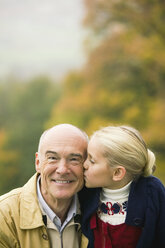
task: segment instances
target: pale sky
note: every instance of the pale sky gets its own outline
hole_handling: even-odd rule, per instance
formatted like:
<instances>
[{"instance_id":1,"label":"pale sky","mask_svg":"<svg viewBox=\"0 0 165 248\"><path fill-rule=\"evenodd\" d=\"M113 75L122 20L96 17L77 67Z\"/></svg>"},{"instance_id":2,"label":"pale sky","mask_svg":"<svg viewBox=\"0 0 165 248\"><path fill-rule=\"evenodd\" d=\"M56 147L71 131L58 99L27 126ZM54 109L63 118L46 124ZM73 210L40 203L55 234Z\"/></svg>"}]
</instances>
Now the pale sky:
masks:
<instances>
[{"instance_id":1,"label":"pale sky","mask_svg":"<svg viewBox=\"0 0 165 248\"><path fill-rule=\"evenodd\" d=\"M0 79L9 75L14 75L27 78L35 76L39 74L47 74L56 78L63 77L69 70L81 67L85 60L85 56L83 52L83 41L85 37L81 22L84 15L84 8L82 0L69 0L65 1L59 0L0 0Z\"/></svg>"}]
</instances>

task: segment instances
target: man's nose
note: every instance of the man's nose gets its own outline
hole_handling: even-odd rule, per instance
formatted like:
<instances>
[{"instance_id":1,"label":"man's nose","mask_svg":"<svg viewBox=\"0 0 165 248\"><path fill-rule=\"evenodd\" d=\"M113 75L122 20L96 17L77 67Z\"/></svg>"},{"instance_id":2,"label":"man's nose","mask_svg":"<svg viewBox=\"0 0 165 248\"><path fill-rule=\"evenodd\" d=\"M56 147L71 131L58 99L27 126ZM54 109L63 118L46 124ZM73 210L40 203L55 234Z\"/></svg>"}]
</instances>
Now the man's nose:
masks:
<instances>
[{"instance_id":1,"label":"man's nose","mask_svg":"<svg viewBox=\"0 0 165 248\"><path fill-rule=\"evenodd\" d=\"M68 164L66 160L65 159L61 159L59 162L57 167L56 172L61 174L65 174L70 172L70 169Z\"/></svg>"}]
</instances>

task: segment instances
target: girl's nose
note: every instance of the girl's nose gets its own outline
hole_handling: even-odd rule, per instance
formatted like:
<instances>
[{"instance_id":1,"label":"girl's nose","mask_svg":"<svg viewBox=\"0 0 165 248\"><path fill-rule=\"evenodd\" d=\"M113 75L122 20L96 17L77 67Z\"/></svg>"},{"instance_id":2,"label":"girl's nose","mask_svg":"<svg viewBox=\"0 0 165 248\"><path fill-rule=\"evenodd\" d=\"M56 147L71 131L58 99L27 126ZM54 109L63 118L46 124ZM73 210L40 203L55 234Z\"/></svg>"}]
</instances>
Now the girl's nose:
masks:
<instances>
[{"instance_id":1,"label":"girl's nose","mask_svg":"<svg viewBox=\"0 0 165 248\"><path fill-rule=\"evenodd\" d=\"M86 160L83 165L84 169L87 170L88 169L88 165L87 160Z\"/></svg>"}]
</instances>

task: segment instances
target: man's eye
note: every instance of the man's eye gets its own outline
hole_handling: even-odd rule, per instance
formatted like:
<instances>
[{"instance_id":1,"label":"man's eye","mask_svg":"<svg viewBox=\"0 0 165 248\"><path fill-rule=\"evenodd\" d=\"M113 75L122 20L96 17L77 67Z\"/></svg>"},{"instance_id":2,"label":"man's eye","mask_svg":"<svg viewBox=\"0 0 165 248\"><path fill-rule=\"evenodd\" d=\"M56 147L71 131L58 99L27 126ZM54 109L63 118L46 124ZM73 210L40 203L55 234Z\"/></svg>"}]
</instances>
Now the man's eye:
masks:
<instances>
[{"instance_id":1,"label":"man's eye","mask_svg":"<svg viewBox=\"0 0 165 248\"><path fill-rule=\"evenodd\" d=\"M76 158L71 158L70 160L74 161L78 161L78 159Z\"/></svg>"},{"instance_id":2,"label":"man's eye","mask_svg":"<svg viewBox=\"0 0 165 248\"><path fill-rule=\"evenodd\" d=\"M68 160L72 163L77 164L81 163L81 159L76 157L73 157Z\"/></svg>"},{"instance_id":3,"label":"man's eye","mask_svg":"<svg viewBox=\"0 0 165 248\"><path fill-rule=\"evenodd\" d=\"M70 161L74 161L77 162L80 161L76 158L71 158Z\"/></svg>"},{"instance_id":4,"label":"man's eye","mask_svg":"<svg viewBox=\"0 0 165 248\"><path fill-rule=\"evenodd\" d=\"M57 160L57 157L53 156L49 156L48 159L49 161L53 161Z\"/></svg>"}]
</instances>

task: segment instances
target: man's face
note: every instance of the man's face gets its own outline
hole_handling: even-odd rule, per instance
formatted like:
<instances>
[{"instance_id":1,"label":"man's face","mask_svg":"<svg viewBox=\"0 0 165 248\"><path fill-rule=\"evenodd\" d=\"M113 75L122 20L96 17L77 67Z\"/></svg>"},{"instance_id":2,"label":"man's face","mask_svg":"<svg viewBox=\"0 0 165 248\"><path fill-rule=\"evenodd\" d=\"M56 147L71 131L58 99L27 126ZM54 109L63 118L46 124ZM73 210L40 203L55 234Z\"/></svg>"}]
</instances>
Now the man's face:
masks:
<instances>
[{"instance_id":1,"label":"man's face","mask_svg":"<svg viewBox=\"0 0 165 248\"><path fill-rule=\"evenodd\" d=\"M73 132L70 133L63 131L58 130L58 132L54 131L52 133L50 132L44 140L39 153L36 153L36 171L41 174L41 191L44 198L49 205L54 201L59 200L71 199L75 193L77 193L83 186L83 163L86 157L87 142L84 137Z\"/></svg>"}]
</instances>

